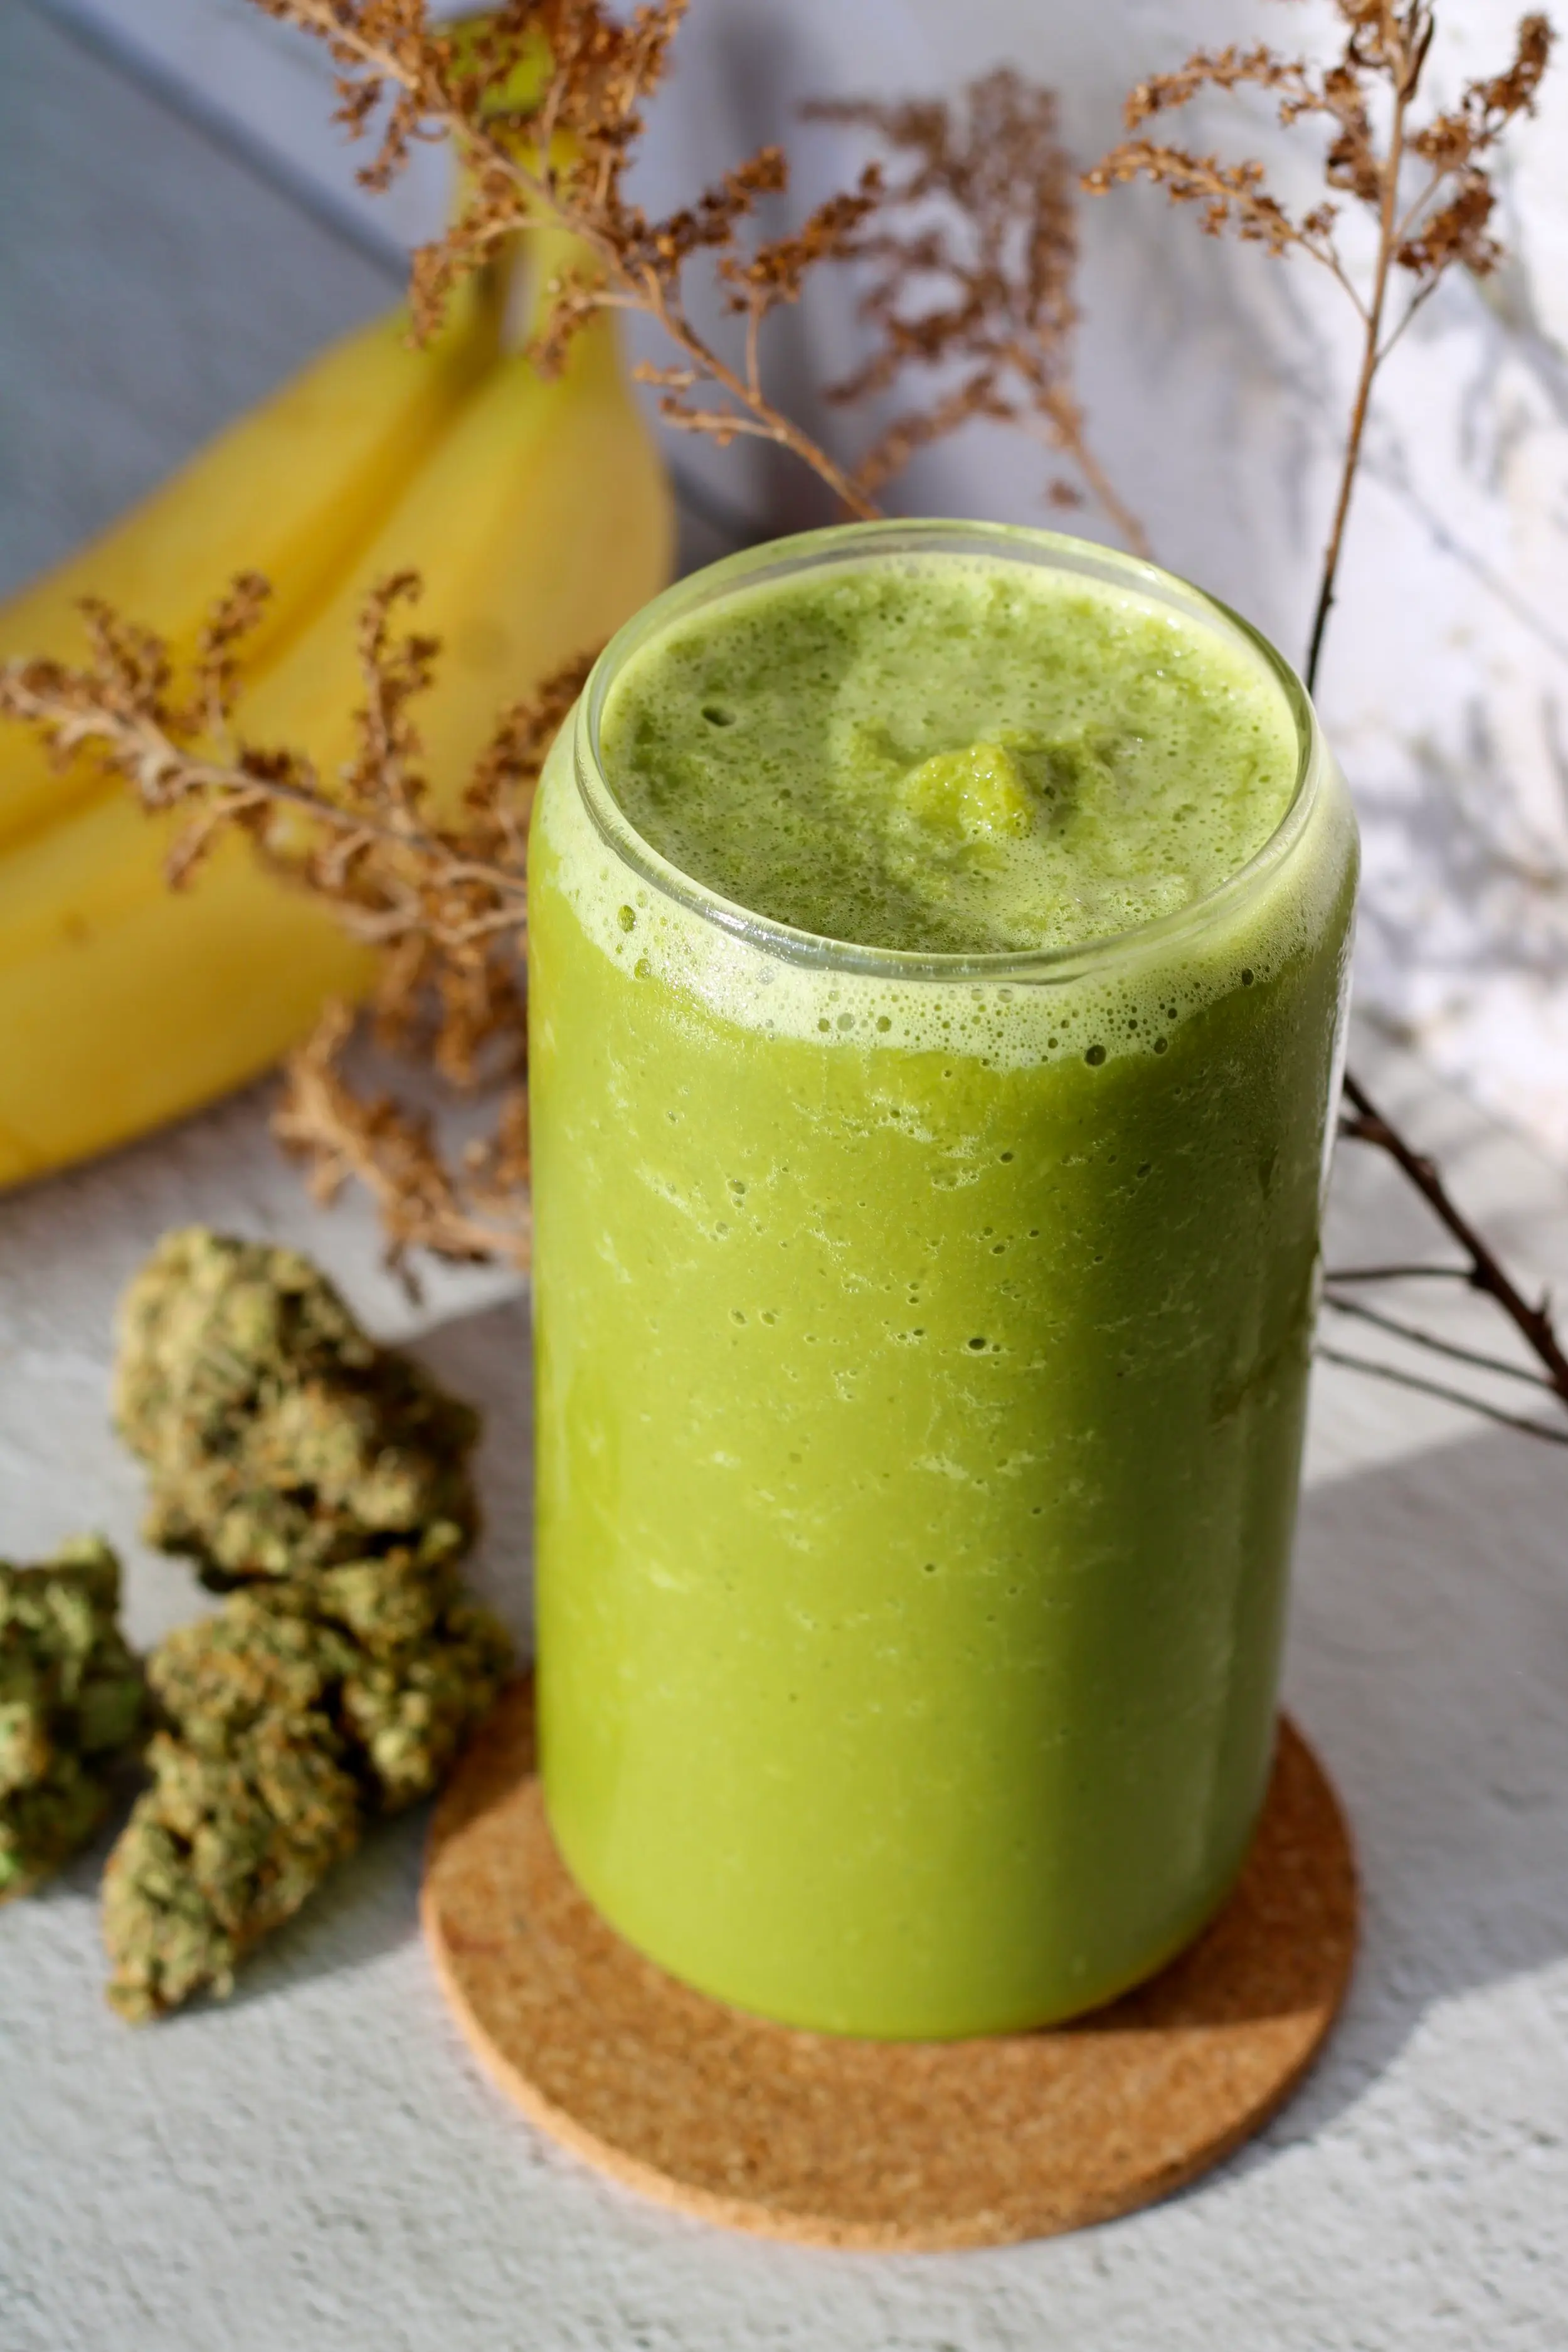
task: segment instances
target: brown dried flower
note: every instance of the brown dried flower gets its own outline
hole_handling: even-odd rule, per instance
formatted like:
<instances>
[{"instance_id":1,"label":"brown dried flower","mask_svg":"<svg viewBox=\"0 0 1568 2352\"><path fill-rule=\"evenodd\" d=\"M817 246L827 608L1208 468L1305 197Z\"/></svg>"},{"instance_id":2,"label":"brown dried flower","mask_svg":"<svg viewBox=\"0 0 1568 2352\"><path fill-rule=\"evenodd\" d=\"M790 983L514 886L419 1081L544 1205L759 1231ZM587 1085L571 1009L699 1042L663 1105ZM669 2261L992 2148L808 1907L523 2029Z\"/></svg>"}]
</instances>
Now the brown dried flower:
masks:
<instances>
[{"instance_id":1,"label":"brown dried flower","mask_svg":"<svg viewBox=\"0 0 1568 2352\"><path fill-rule=\"evenodd\" d=\"M1142 530L1115 492L1091 449L1071 378L1072 341L1079 319L1075 290L1078 255L1073 165L1060 140L1055 95L1002 68L972 84L961 101L889 104L859 100L815 103L806 118L862 127L875 134L900 163L862 184L876 192L865 219L847 222L836 257L859 264L869 273L858 312L875 338L868 356L828 394L843 404L884 393L912 372L935 373L944 385L931 404L897 415L861 461L856 478L874 490L920 449L976 416L1023 427L1068 457L1131 548L1148 552ZM1077 484L1058 483L1055 497L1077 502Z\"/></svg>"},{"instance_id":2,"label":"brown dried flower","mask_svg":"<svg viewBox=\"0 0 1568 2352\"><path fill-rule=\"evenodd\" d=\"M452 1256L527 1256L524 945L526 827L542 757L590 667L585 655L501 715L474 769L458 822L431 821L415 713L439 650L432 638L396 631L397 608L417 599L418 581L407 572L384 582L369 598L360 625L364 703L357 720L357 756L331 792L304 754L233 740L232 716L243 672L245 643L268 593L256 575L242 575L213 611L189 677L178 677L167 644L96 605L89 608L89 659L77 668L49 660L17 661L0 667L0 713L30 721L62 762L86 750L132 786L150 812L189 812L168 856L171 882L187 887L223 833L239 829L279 878L326 899L347 928L383 952L368 1020L383 1044L428 1064L452 1087L501 1088L492 1136L447 1165L427 1117L355 1092L344 1063L356 1016L334 1006L292 1064L279 1129L287 1145L311 1163L316 1191L329 1198L351 1173L366 1181L384 1207L395 1256L416 1244Z\"/></svg>"},{"instance_id":3,"label":"brown dried flower","mask_svg":"<svg viewBox=\"0 0 1568 2352\"><path fill-rule=\"evenodd\" d=\"M1008 72L984 76L956 106L843 104L816 110L873 129L909 166L894 184L872 163L853 188L829 194L796 229L768 240L753 235L759 205L788 191L788 161L778 146L763 146L685 205L654 216L627 194L627 176L688 0L651 0L622 17L597 0L510 0L462 27L433 27L423 0L256 0L269 14L321 38L339 68L339 119L354 136L380 132L363 183L384 188L419 139L449 136L462 165L465 197L449 229L415 257L411 291L418 332L432 331L455 285L528 225L550 220L573 235L580 257L558 275L534 352L542 366L557 368L576 329L600 308L642 311L664 330L679 356L638 368L669 425L726 445L742 436L774 441L813 469L853 514L875 514L871 493L920 447L981 414L1021 424L1068 456L1131 544L1142 536L1089 451L1068 372L1076 259L1070 165L1058 141L1054 98ZM956 365L959 380L926 407L896 422L856 472L843 467L768 398L760 359L763 328L777 309L795 303L814 269L847 259L870 263L875 273L862 312L879 331L878 348L838 396L887 387L903 369ZM696 325L687 272L704 260L743 326L741 352L727 352ZM950 288L942 308L921 316L902 300L912 278L934 275Z\"/></svg>"},{"instance_id":4,"label":"brown dried flower","mask_svg":"<svg viewBox=\"0 0 1568 2352\"><path fill-rule=\"evenodd\" d=\"M1184 107L1208 89L1229 92L1249 85L1275 95L1282 124L1317 117L1329 127L1323 173L1330 188L1352 196L1375 216L1387 251L1379 258L1410 273L1419 297L1456 260L1480 275L1495 267L1500 250L1486 230L1496 197L1481 162L1516 114L1531 110L1552 39L1545 16L1531 14L1519 25L1514 58L1503 73L1468 83L1456 108L1416 128L1408 120L1435 35L1436 11L1413 0L1336 0L1346 35L1341 57L1326 68L1260 47L1195 52L1181 68L1139 83L1125 103L1126 139L1084 177L1093 194L1142 176L1165 188L1174 202L1197 202L1211 235L1229 229L1279 255L1300 247L1334 269L1365 314L1366 301L1351 282L1333 235L1338 207L1325 203L1296 220L1267 189L1263 166L1253 160L1224 165L1215 156L1136 135L1154 117ZM1401 209L1403 168L1412 160L1424 161L1430 172ZM1381 145L1373 125L1373 107L1381 100L1387 128Z\"/></svg>"},{"instance_id":5,"label":"brown dried flower","mask_svg":"<svg viewBox=\"0 0 1568 2352\"><path fill-rule=\"evenodd\" d=\"M417 331L432 331L455 285L526 226L550 221L571 233L582 257L558 277L534 352L544 368L558 367L574 331L598 309L639 310L661 326L682 356L676 367L648 370L668 423L727 442L741 434L766 438L790 450L821 477L854 513L873 511L847 472L765 395L757 339L767 314L796 297L806 267L836 251L872 194L830 202L793 238L747 250L742 239L762 200L785 190L788 168L781 150L764 147L687 204L656 216L628 196L626 178L686 10L686 0L650 0L623 18L597 0L505 0L477 23L442 29L429 23L425 0L256 0L270 15L321 39L339 68L339 120L356 136L380 120L379 143L361 179L380 189L402 169L416 140L449 137L463 172L464 200L446 234L415 256L411 292ZM686 285L688 267L700 256L711 263L746 323L743 355L729 357L696 326Z\"/></svg>"},{"instance_id":6,"label":"brown dried flower","mask_svg":"<svg viewBox=\"0 0 1568 2352\"><path fill-rule=\"evenodd\" d=\"M385 1092L365 1095L349 1078L345 1059L356 1028L353 1012L341 1004L330 1007L310 1039L286 1064L284 1094L272 1125L283 1146L307 1163L312 1196L328 1203L352 1181L363 1184L377 1206L392 1264L402 1265L415 1247L453 1260L528 1263L531 1234L527 1092L520 1082L500 1095L489 1137L470 1142L456 1160L443 1149L435 1118Z\"/></svg>"},{"instance_id":7,"label":"brown dried flower","mask_svg":"<svg viewBox=\"0 0 1568 2352\"><path fill-rule=\"evenodd\" d=\"M1412 117L1436 28L1436 10L1426 0L1334 0L1344 35L1341 55L1325 68L1263 47L1197 51L1178 68L1139 83L1125 103L1126 139L1083 177L1095 194L1143 177L1163 187L1173 202L1197 205L1207 234L1233 233L1279 257L1300 249L1327 268L1344 289L1363 322L1362 356L1306 666L1308 684L1316 680L1376 371L1449 269L1457 264L1482 277L1497 267L1501 250L1489 228L1496 198L1485 161L1511 121L1532 110L1553 37L1546 17L1531 13L1519 23L1513 58L1501 73L1467 83L1457 107L1417 125ZM1247 86L1273 94L1284 125L1316 119L1329 131L1322 168L1330 190L1352 197L1372 218L1376 239L1370 274L1358 284L1336 238L1340 206L1327 201L1297 218L1269 192L1260 163L1222 163L1216 156L1142 136L1143 126L1212 89L1231 93ZM1390 296L1396 270L1410 289L1390 324Z\"/></svg>"}]
</instances>

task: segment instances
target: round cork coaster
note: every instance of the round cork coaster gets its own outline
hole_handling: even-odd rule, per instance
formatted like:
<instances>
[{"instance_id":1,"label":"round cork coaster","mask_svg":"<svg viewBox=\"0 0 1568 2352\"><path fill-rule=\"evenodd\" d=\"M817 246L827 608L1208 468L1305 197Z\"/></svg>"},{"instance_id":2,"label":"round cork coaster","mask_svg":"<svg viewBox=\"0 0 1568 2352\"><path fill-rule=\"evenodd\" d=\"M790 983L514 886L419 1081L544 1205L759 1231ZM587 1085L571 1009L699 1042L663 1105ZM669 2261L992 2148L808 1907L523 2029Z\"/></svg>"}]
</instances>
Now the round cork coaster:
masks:
<instances>
[{"instance_id":1,"label":"round cork coaster","mask_svg":"<svg viewBox=\"0 0 1568 2352\"><path fill-rule=\"evenodd\" d=\"M439 1979L479 2059L502 2087L547 2132L624 2183L692 2214L770 2236L840 2248L918 2251L991 2245L1058 2232L1127 2212L1169 2193L1221 2160L1273 2113L1300 2079L1328 2032L1347 1987L1356 1939L1357 1888L1347 1826L1322 1768L1286 1721L1265 1813L1241 1880L1223 1913L1162 1975L1103 2010L1057 2029L954 2042L875 2042L793 2031L729 2009L678 1982L617 1937L574 1885L551 1841L536 1775L531 1684L512 1685L460 1765L435 1816L423 1892L423 1917Z\"/></svg>"}]
</instances>

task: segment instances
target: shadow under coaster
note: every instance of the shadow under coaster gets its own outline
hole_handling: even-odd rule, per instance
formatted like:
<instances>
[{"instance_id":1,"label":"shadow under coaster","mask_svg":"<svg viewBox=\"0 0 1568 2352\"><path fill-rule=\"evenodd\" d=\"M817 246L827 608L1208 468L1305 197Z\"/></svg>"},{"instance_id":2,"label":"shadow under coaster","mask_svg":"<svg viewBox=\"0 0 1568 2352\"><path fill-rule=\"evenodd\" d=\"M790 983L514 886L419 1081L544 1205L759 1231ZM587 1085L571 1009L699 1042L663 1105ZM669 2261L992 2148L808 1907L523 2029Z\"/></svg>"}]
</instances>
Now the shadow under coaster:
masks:
<instances>
[{"instance_id":1,"label":"shadow under coaster","mask_svg":"<svg viewBox=\"0 0 1568 2352\"><path fill-rule=\"evenodd\" d=\"M1220 2161L1274 2113L1306 2073L1343 2000L1355 1948L1359 1903L1345 1818L1322 1769L1290 1722L1283 1720L1271 1785L1252 1851L1230 1901L1202 1936L1156 1978L1104 2009L1055 2029L952 2042L885 2042L801 2032L732 2010L677 1981L620 1938L574 1885L549 1835L535 1767L532 1684L514 1683L459 1765L433 1823L421 1908L442 1988L480 2063L537 2125L620 2181L691 2214L774 2237L839 2248L914 2251L990 2245L1061 2231L1124 2213L1167 2194Z\"/></svg>"}]
</instances>

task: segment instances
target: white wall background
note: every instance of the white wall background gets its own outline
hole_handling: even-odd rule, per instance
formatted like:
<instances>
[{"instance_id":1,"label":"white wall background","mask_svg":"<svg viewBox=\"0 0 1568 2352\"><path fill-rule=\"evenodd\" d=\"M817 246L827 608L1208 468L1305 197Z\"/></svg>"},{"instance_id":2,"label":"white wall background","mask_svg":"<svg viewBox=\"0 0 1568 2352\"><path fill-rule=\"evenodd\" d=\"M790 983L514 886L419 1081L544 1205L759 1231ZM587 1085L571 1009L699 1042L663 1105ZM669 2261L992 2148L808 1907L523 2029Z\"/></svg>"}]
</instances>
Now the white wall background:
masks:
<instances>
[{"instance_id":1,"label":"white wall background","mask_svg":"<svg viewBox=\"0 0 1568 2352\"><path fill-rule=\"evenodd\" d=\"M1368 857L1360 955L1361 1001L1495 1110L1521 1123L1568 1162L1568 54L1502 167L1508 267L1482 289L1456 279L1429 307L1384 377L1319 698L1362 810ZM1211 240L1142 189L1085 206L1081 377L1098 446L1165 561L1240 607L1294 655L1302 652L1353 361L1353 320L1322 274ZM1114 139L1123 89L1201 40L1331 41L1332 12L1320 0L1287 10L1258 0L697 0L648 143L647 198L671 201L765 138L790 139L808 197L849 163L835 133L795 130L798 100L821 93L930 94L1005 59L1059 89L1069 143L1086 163ZM327 127L330 97L320 55L240 0L48 0L150 63L308 192L383 247L421 234L441 205L439 161L430 154L390 198L370 199L353 187L354 157ZM926 457L895 493L908 508L1031 519L1045 470L1016 440L981 428ZM838 370L853 341L848 309L836 289L781 323L774 379L785 401L837 436L843 424L814 414L810 387ZM1437 97L1507 60L1518 10L1509 0L1448 0L1429 75ZM816 489L757 453L688 450L717 490L774 527L821 513ZM1265 155L1287 192L1311 186L1303 148L1244 101L1245 114L1194 111L1193 135Z\"/></svg>"}]
</instances>

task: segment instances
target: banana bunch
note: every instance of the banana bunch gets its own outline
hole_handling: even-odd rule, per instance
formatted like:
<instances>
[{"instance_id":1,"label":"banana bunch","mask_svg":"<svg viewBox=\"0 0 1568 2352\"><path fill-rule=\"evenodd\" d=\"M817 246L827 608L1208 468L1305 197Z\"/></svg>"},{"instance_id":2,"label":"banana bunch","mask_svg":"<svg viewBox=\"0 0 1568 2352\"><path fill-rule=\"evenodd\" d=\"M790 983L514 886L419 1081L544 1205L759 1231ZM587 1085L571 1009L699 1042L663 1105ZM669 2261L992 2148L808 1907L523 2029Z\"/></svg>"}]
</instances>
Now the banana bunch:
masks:
<instances>
[{"instance_id":1,"label":"banana bunch","mask_svg":"<svg viewBox=\"0 0 1568 2352\"><path fill-rule=\"evenodd\" d=\"M401 314L348 337L212 445L108 533L0 610L0 653L79 659L87 646L77 599L90 592L191 653L209 604L238 570L260 570L276 588L250 656L235 725L245 741L304 750L329 780L353 757L353 715L363 700L354 625L369 589L389 573L414 567L426 581L416 625L443 641L437 683L417 714L437 798L453 804L502 707L607 635L668 578L674 541L666 472L629 392L612 317L602 314L577 335L562 374L543 381L504 325L515 294L500 271L470 282L433 347L411 350ZM186 1112L263 1071L307 1031L326 998L363 992L371 961L321 906L267 875L237 835L223 842L188 890L172 893L163 876L174 820L153 819L88 760L60 777L23 730L0 728L0 1185L28 1179ZM559 233L535 227L514 259L542 289L567 254Z\"/></svg>"}]
</instances>

